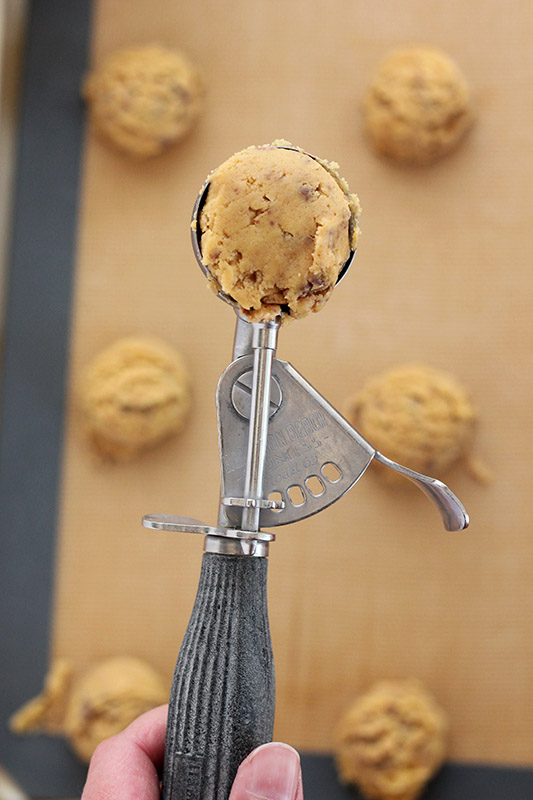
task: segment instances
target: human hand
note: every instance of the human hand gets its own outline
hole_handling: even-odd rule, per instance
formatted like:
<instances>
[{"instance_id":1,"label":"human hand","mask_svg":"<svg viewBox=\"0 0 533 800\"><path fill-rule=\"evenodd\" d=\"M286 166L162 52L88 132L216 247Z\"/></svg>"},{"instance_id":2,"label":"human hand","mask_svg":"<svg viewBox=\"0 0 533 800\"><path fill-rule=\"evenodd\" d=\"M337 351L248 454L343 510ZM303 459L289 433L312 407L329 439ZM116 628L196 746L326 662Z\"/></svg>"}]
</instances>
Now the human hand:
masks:
<instances>
[{"instance_id":1,"label":"human hand","mask_svg":"<svg viewBox=\"0 0 533 800\"><path fill-rule=\"evenodd\" d=\"M164 705L144 714L122 732L99 744L92 758L86 783L81 800L160 800L160 774L162 770L168 706ZM299 756L293 748L285 744L275 742L263 745L252 752L240 765L228 800L303 800L302 783Z\"/></svg>"}]
</instances>

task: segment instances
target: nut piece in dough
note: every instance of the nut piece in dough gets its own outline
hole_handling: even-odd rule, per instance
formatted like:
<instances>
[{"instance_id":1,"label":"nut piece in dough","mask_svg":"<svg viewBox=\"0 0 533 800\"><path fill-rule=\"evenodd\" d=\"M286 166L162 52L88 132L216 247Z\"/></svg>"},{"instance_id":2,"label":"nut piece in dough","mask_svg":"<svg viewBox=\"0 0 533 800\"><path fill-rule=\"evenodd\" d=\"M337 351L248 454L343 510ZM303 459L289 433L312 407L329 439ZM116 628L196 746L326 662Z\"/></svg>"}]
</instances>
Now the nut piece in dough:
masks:
<instances>
[{"instance_id":1,"label":"nut piece in dough","mask_svg":"<svg viewBox=\"0 0 533 800\"><path fill-rule=\"evenodd\" d=\"M445 54L438 49L418 46L394 51L384 60L370 85L363 103L364 126L371 141L378 152L399 162L410 164L425 165L437 160L455 146L472 124L473 118L469 88L457 65Z\"/></svg>"},{"instance_id":2,"label":"nut piece in dough","mask_svg":"<svg viewBox=\"0 0 533 800\"><path fill-rule=\"evenodd\" d=\"M450 375L428 367L414 364L399 366L370 380L357 395L347 402L346 416L354 426L377 450L393 460L418 472L438 476L466 453L471 442L477 417L477 413L467 392L457 380ZM376 463L376 468L390 482L404 482L398 474Z\"/></svg>"},{"instance_id":3,"label":"nut piece in dough","mask_svg":"<svg viewBox=\"0 0 533 800\"><path fill-rule=\"evenodd\" d=\"M80 386L80 403L89 436L97 451L102 457L114 461L128 460L180 431L184 426L191 403L190 379L181 355L158 339L130 337L119 340L95 357L86 368Z\"/></svg>"},{"instance_id":4,"label":"nut piece in dough","mask_svg":"<svg viewBox=\"0 0 533 800\"><path fill-rule=\"evenodd\" d=\"M123 152L140 159L157 155L166 150L186 134L196 119L203 105L203 83L197 71L181 52L155 44L122 49L114 53L101 65L88 74L83 85L83 94L88 104L90 118L94 129Z\"/></svg>"},{"instance_id":5,"label":"nut piece in dough","mask_svg":"<svg viewBox=\"0 0 533 800\"><path fill-rule=\"evenodd\" d=\"M336 756L339 774L342 782L356 784L367 798L379 800L414 800L422 791L425 785L442 764L445 758L448 728L447 716L420 682L412 680L379 682L369 691L358 699L342 720L338 732Z\"/></svg>"},{"instance_id":6,"label":"nut piece in dough","mask_svg":"<svg viewBox=\"0 0 533 800\"><path fill-rule=\"evenodd\" d=\"M320 310L330 296L340 272L356 243L358 235L357 216L360 209L357 197L350 193L346 183L337 173L338 165L316 160L289 143L281 140L271 145L253 146L233 155L209 176L209 189L200 217L202 259L213 280L213 286L233 299L250 321L270 321L282 312L295 318Z\"/></svg>"},{"instance_id":7,"label":"nut piece in dough","mask_svg":"<svg viewBox=\"0 0 533 800\"><path fill-rule=\"evenodd\" d=\"M53 664L47 677L42 694L27 703L10 719L10 728L17 733L45 732L50 734L66 736L74 750L81 759L88 762L97 746L103 740L120 732L145 711L167 702L168 698L168 687L162 677L150 666L137 658L124 656L106 659L94 665L78 678L73 678L73 665L67 660L58 660Z\"/></svg>"}]
</instances>

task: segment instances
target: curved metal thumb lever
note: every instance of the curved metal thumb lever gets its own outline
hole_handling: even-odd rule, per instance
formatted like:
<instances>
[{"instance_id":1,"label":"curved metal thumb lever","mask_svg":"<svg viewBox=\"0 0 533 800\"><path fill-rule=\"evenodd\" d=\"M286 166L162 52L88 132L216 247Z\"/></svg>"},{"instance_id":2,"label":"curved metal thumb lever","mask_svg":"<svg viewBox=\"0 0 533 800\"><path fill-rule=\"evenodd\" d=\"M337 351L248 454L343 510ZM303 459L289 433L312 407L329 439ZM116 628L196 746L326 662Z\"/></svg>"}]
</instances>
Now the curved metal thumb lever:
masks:
<instances>
[{"instance_id":1,"label":"curved metal thumb lever","mask_svg":"<svg viewBox=\"0 0 533 800\"><path fill-rule=\"evenodd\" d=\"M450 531L464 530L469 524L469 516L464 506L455 494L442 482L411 470L387 458L378 451L375 451L374 458L385 466L398 472L416 484L426 495L436 507L440 514L445 528Z\"/></svg>"}]
</instances>

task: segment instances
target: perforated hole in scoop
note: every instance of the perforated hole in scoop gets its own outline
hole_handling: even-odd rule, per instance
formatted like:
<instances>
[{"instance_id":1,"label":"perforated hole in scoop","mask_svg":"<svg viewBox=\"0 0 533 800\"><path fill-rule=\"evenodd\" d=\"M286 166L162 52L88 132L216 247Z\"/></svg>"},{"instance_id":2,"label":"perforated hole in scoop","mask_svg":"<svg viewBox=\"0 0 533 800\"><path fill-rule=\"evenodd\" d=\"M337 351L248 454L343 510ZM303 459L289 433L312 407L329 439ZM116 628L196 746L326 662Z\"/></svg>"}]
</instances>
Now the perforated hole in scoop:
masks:
<instances>
[{"instance_id":1,"label":"perforated hole in scoop","mask_svg":"<svg viewBox=\"0 0 533 800\"><path fill-rule=\"evenodd\" d=\"M327 492L327 483L332 484L338 483L342 477L342 472L339 466L332 462L325 462L320 469L321 476L314 474L308 475L304 480L304 485L294 484L290 485L286 490L286 494L290 505L294 508L299 508L303 506L310 500L319 498ZM268 494L268 499L274 501L280 501L284 499L283 493L279 490L273 490ZM281 509L271 509L277 513L281 513ZM309 494L307 496L306 489Z\"/></svg>"},{"instance_id":2,"label":"perforated hole in scoop","mask_svg":"<svg viewBox=\"0 0 533 800\"><path fill-rule=\"evenodd\" d=\"M325 491L325 486L321 478L316 475L310 475L305 480L305 486L313 497L320 497Z\"/></svg>"},{"instance_id":3,"label":"perforated hole in scoop","mask_svg":"<svg viewBox=\"0 0 533 800\"><path fill-rule=\"evenodd\" d=\"M298 485L293 485L287 488L287 492L290 502L294 507L299 507L304 505L306 501L306 497L304 491L302 487Z\"/></svg>"},{"instance_id":4,"label":"perforated hole in scoop","mask_svg":"<svg viewBox=\"0 0 533 800\"><path fill-rule=\"evenodd\" d=\"M327 462L323 464L320 470L321 474L331 483L336 483L340 480L342 476L342 472L336 464L332 462Z\"/></svg>"}]
</instances>

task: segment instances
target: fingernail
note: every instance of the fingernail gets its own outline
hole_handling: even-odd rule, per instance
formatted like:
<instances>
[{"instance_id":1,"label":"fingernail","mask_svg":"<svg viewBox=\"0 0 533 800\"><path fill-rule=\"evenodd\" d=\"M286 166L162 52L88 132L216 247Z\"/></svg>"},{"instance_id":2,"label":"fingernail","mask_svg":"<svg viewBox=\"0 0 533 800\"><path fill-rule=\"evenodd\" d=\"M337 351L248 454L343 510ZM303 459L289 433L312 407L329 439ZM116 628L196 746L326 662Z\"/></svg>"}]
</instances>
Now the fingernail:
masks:
<instances>
[{"instance_id":1,"label":"fingernail","mask_svg":"<svg viewBox=\"0 0 533 800\"><path fill-rule=\"evenodd\" d=\"M253 800L294 800L297 792L301 774L299 754L291 747L283 743L274 742L263 745L252 752L240 767L237 778L241 792Z\"/></svg>"}]
</instances>

